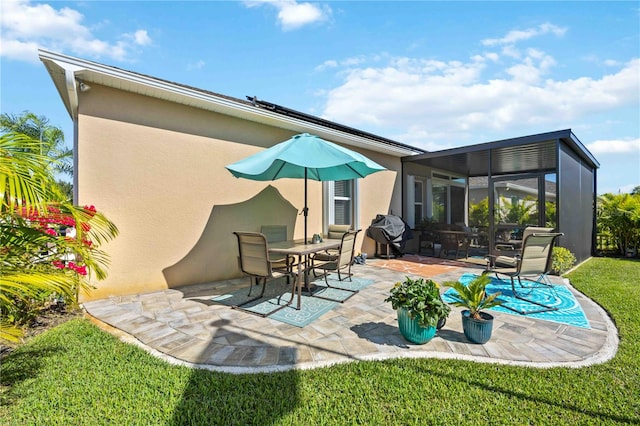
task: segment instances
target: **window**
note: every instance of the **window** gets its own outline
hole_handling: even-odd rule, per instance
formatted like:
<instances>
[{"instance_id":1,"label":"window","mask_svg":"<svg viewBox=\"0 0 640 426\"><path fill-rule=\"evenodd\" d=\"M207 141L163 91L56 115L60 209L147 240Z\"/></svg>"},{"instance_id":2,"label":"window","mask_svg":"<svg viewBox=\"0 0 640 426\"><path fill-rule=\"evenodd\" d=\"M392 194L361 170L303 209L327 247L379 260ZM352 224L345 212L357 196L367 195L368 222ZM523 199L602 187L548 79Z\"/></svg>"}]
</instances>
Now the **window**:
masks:
<instances>
[{"instance_id":1,"label":"window","mask_svg":"<svg viewBox=\"0 0 640 426\"><path fill-rule=\"evenodd\" d=\"M466 223L466 178L446 175L434 172L431 186L432 193L431 202L431 209L432 219L437 223Z\"/></svg>"},{"instance_id":2,"label":"window","mask_svg":"<svg viewBox=\"0 0 640 426\"><path fill-rule=\"evenodd\" d=\"M424 207L423 197L424 191L424 185L423 181L419 180L414 180L414 218L415 224L419 224L425 216Z\"/></svg>"},{"instance_id":3,"label":"window","mask_svg":"<svg viewBox=\"0 0 640 426\"><path fill-rule=\"evenodd\" d=\"M324 199L325 223L325 229L330 224L349 224L356 230L359 225L357 219L358 215L357 196L358 187L357 180L343 180L341 181L332 181L324 182Z\"/></svg>"},{"instance_id":4,"label":"window","mask_svg":"<svg viewBox=\"0 0 640 426\"><path fill-rule=\"evenodd\" d=\"M352 181L343 180L343 181L334 181L334 195L333 199L334 203L334 224L352 224L353 220L353 210L352 206L353 202L352 197Z\"/></svg>"}]
</instances>

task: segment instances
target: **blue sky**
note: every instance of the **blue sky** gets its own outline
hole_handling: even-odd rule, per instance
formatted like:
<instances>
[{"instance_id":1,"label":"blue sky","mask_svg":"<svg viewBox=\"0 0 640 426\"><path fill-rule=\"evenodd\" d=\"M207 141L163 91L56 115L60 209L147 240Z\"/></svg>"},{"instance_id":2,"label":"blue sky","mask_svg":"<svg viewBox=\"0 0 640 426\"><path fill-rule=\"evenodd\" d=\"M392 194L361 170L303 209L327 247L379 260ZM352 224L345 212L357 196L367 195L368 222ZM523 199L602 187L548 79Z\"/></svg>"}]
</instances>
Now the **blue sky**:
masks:
<instances>
[{"instance_id":1,"label":"blue sky","mask_svg":"<svg viewBox=\"0 0 640 426\"><path fill-rule=\"evenodd\" d=\"M23 0L2 0L0 10L2 30L0 44L1 112L16 115L26 110L48 117L51 124L62 128L68 141L72 141L72 123L42 63L36 58L39 47L243 99L249 95L429 150L436 150L570 128L599 161L598 192L628 192L640 183L640 5L637 1L609 2L489 2L377 1L373 2L235 1L132 2L122 1L38 2Z\"/></svg>"}]
</instances>

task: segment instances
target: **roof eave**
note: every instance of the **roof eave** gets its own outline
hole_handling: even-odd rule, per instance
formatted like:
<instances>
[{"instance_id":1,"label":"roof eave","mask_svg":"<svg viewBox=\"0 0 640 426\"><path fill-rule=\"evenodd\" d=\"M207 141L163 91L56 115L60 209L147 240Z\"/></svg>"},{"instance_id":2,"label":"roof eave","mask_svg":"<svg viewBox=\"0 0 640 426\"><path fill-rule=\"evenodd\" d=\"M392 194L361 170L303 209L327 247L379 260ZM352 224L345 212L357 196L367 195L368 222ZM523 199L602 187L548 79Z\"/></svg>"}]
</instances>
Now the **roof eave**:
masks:
<instances>
[{"instance_id":1,"label":"roof eave","mask_svg":"<svg viewBox=\"0 0 640 426\"><path fill-rule=\"evenodd\" d=\"M76 119L77 105L73 105L73 98L68 89L69 75L75 76L75 80L87 83L93 83L156 98L178 103L292 131L297 133L308 132L332 141L352 146L379 152L396 157L418 154L425 151L404 146L395 146L299 119L281 115L238 99L216 95L211 93L120 69L42 49L39 49L39 57L46 67L56 86L64 104L72 119Z\"/></svg>"}]
</instances>

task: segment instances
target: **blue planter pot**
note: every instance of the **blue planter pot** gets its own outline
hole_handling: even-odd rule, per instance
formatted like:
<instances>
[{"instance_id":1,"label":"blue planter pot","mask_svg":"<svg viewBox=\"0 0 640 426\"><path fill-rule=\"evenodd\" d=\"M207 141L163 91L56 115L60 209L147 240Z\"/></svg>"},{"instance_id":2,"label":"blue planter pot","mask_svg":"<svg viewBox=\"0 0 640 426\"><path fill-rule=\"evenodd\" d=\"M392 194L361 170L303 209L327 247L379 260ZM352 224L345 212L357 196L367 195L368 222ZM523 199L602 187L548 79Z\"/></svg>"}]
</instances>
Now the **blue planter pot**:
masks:
<instances>
[{"instance_id":1,"label":"blue planter pot","mask_svg":"<svg viewBox=\"0 0 640 426\"><path fill-rule=\"evenodd\" d=\"M424 344L430 341L436 333L436 327L423 327L419 325L417 319L413 319L409 316L409 312L404 308L398 308L397 311L398 325L401 333L405 339L413 343L420 344Z\"/></svg>"},{"instance_id":2,"label":"blue planter pot","mask_svg":"<svg viewBox=\"0 0 640 426\"><path fill-rule=\"evenodd\" d=\"M490 340L492 332L493 318L491 315L484 312L479 312L482 319L478 320L471 317L468 310L462 310L462 319L463 331L466 338L472 342L482 344Z\"/></svg>"}]
</instances>

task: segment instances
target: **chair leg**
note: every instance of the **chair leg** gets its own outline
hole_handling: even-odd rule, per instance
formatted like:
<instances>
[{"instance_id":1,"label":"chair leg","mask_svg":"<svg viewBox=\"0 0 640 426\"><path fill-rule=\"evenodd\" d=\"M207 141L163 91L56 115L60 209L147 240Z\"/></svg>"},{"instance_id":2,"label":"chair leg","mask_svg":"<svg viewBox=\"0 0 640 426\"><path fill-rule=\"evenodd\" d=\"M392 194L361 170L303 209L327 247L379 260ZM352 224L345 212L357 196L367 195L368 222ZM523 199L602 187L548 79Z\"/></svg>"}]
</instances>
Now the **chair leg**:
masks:
<instances>
[{"instance_id":1,"label":"chair leg","mask_svg":"<svg viewBox=\"0 0 640 426\"><path fill-rule=\"evenodd\" d=\"M514 311L524 315L528 314L544 312L554 311L558 310L558 307L555 307L520 296L517 292L515 286L515 281L513 276L511 276L511 284L513 293L516 298L541 307L539 309L526 311L513 308L506 305L502 306L506 308ZM517 276L520 287L524 287L519 276ZM543 285L547 285L545 282Z\"/></svg>"},{"instance_id":2,"label":"chair leg","mask_svg":"<svg viewBox=\"0 0 640 426\"><path fill-rule=\"evenodd\" d=\"M243 307L244 306L252 302L263 298L266 288L267 278L262 278L262 290L259 296L250 299L240 304L231 306L233 310L234 309L241 310L248 313L262 317L267 317L272 314L286 307L291 305L295 291L295 280L294 283L294 288L292 291L292 296L288 303L280 306L280 297L278 297L278 308L266 313L260 313L252 311ZM255 277L256 281L256 285L259 285L260 277ZM251 293L251 288L249 293Z\"/></svg>"},{"instance_id":3,"label":"chair leg","mask_svg":"<svg viewBox=\"0 0 640 426\"><path fill-rule=\"evenodd\" d=\"M331 301L342 303L350 298L354 295L359 292L359 290L349 289L335 286L331 286L328 281L328 271L326 271L324 276L327 287L352 293L344 299L336 299L314 294L313 297L315 297ZM337 270L339 281L343 281L340 273L340 269ZM350 265L348 275L351 282L353 282L352 278L351 280Z\"/></svg>"},{"instance_id":4,"label":"chair leg","mask_svg":"<svg viewBox=\"0 0 640 426\"><path fill-rule=\"evenodd\" d=\"M250 296L253 288L254 281L254 279L257 287L258 283L258 278L256 277L250 276L250 285L249 294L248 292L247 296Z\"/></svg>"}]
</instances>

